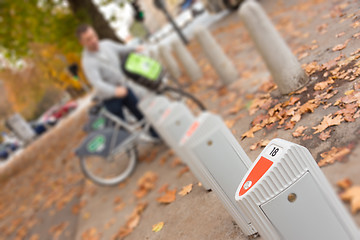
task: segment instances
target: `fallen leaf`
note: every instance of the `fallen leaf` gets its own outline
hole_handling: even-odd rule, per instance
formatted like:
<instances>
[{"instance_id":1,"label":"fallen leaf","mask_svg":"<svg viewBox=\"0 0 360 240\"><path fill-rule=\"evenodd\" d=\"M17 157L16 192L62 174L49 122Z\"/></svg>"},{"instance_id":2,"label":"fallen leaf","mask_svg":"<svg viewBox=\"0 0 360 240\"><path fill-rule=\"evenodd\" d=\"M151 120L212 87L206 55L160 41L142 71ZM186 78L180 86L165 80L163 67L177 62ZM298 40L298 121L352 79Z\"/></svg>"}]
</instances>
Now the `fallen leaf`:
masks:
<instances>
[{"instance_id":1,"label":"fallen leaf","mask_svg":"<svg viewBox=\"0 0 360 240\"><path fill-rule=\"evenodd\" d=\"M351 24L351 25L354 29L360 27L360 21L357 21Z\"/></svg>"},{"instance_id":2,"label":"fallen leaf","mask_svg":"<svg viewBox=\"0 0 360 240\"><path fill-rule=\"evenodd\" d=\"M334 51L338 51L342 50L347 47L348 44L350 40L349 38L348 40L346 40L344 44L339 44L335 46L332 50Z\"/></svg>"},{"instance_id":3,"label":"fallen leaf","mask_svg":"<svg viewBox=\"0 0 360 240\"><path fill-rule=\"evenodd\" d=\"M336 34L337 39L338 38L341 37L345 35L345 32L343 32Z\"/></svg>"},{"instance_id":4,"label":"fallen leaf","mask_svg":"<svg viewBox=\"0 0 360 240\"><path fill-rule=\"evenodd\" d=\"M137 189L134 193L135 197L138 199L145 197L148 193L149 191L147 189L141 188L139 189Z\"/></svg>"},{"instance_id":5,"label":"fallen leaf","mask_svg":"<svg viewBox=\"0 0 360 240\"><path fill-rule=\"evenodd\" d=\"M256 150L258 146L258 142L254 143L254 144L250 146L250 150L252 151Z\"/></svg>"},{"instance_id":6,"label":"fallen leaf","mask_svg":"<svg viewBox=\"0 0 360 240\"><path fill-rule=\"evenodd\" d=\"M117 212L121 211L121 210L127 205L123 202L119 204L114 207L114 211Z\"/></svg>"},{"instance_id":7,"label":"fallen leaf","mask_svg":"<svg viewBox=\"0 0 360 240\"><path fill-rule=\"evenodd\" d=\"M189 184L189 185L184 186L180 192L178 194L182 196L184 196L188 194L192 191L193 184Z\"/></svg>"},{"instance_id":8,"label":"fallen leaf","mask_svg":"<svg viewBox=\"0 0 360 240\"><path fill-rule=\"evenodd\" d=\"M164 165L168 159L166 155L162 157L161 157L159 161L160 165Z\"/></svg>"},{"instance_id":9,"label":"fallen leaf","mask_svg":"<svg viewBox=\"0 0 360 240\"><path fill-rule=\"evenodd\" d=\"M40 238L38 234L36 234L32 235L29 239L30 240L39 240Z\"/></svg>"},{"instance_id":10,"label":"fallen leaf","mask_svg":"<svg viewBox=\"0 0 360 240\"><path fill-rule=\"evenodd\" d=\"M122 189L126 187L127 183L127 181L120 183L118 186L119 189Z\"/></svg>"},{"instance_id":11,"label":"fallen leaf","mask_svg":"<svg viewBox=\"0 0 360 240\"><path fill-rule=\"evenodd\" d=\"M179 159L178 157L174 159L171 165L172 168L173 166L173 168L179 165L182 165L182 160L181 162L180 157Z\"/></svg>"},{"instance_id":12,"label":"fallen leaf","mask_svg":"<svg viewBox=\"0 0 360 240\"><path fill-rule=\"evenodd\" d=\"M332 130L330 128L330 130L322 132L321 133L319 136L319 137L322 141L326 141L329 137L330 139L330 134Z\"/></svg>"},{"instance_id":13,"label":"fallen leaf","mask_svg":"<svg viewBox=\"0 0 360 240\"><path fill-rule=\"evenodd\" d=\"M296 124L296 122L295 122L289 121L291 122L287 122L284 127L285 130L293 129Z\"/></svg>"},{"instance_id":14,"label":"fallen leaf","mask_svg":"<svg viewBox=\"0 0 360 240\"><path fill-rule=\"evenodd\" d=\"M306 91L307 91L307 87L304 87L294 92L289 94L290 95L298 95Z\"/></svg>"},{"instance_id":15,"label":"fallen leaf","mask_svg":"<svg viewBox=\"0 0 360 240\"><path fill-rule=\"evenodd\" d=\"M319 133L323 131L329 127L332 126L340 125L340 123L344 121L344 119L342 115L337 115L337 116L333 118L331 113L328 115L323 117L323 118L322 122L318 125L312 128L313 129L315 130L314 134Z\"/></svg>"},{"instance_id":16,"label":"fallen leaf","mask_svg":"<svg viewBox=\"0 0 360 240\"><path fill-rule=\"evenodd\" d=\"M188 166L186 166L182 168L179 172L177 176L178 178L182 176L184 173L189 172L189 170L190 170Z\"/></svg>"},{"instance_id":17,"label":"fallen leaf","mask_svg":"<svg viewBox=\"0 0 360 240\"><path fill-rule=\"evenodd\" d=\"M317 27L317 31L321 34L323 34L327 32L327 29L328 25L329 24L326 23L322 24Z\"/></svg>"},{"instance_id":18,"label":"fallen leaf","mask_svg":"<svg viewBox=\"0 0 360 240\"><path fill-rule=\"evenodd\" d=\"M257 116L257 118L256 116L252 122L251 121L252 126L254 126L258 124L261 124L264 120L268 118L269 117L265 114L261 114Z\"/></svg>"},{"instance_id":19,"label":"fallen leaf","mask_svg":"<svg viewBox=\"0 0 360 240\"><path fill-rule=\"evenodd\" d=\"M164 224L164 222L160 222L152 226L152 231L154 232L158 232L163 228Z\"/></svg>"},{"instance_id":20,"label":"fallen leaf","mask_svg":"<svg viewBox=\"0 0 360 240\"><path fill-rule=\"evenodd\" d=\"M349 188L346 191L340 195L340 197L343 201L350 202L351 210L352 213L354 214L358 211L360 210L360 186L354 186Z\"/></svg>"},{"instance_id":21,"label":"fallen leaf","mask_svg":"<svg viewBox=\"0 0 360 240\"><path fill-rule=\"evenodd\" d=\"M300 99L299 97L291 96L290 99L283 104L282 103L282 107L292 106L296 104Z\"/></svg>"},{"instance_id":22,"label":"fallen leaf","mask_svg":"<svg viewBox=\"0 0 360 240\"><path fill-rule=\"evenodd\" d=\"M334 105L335 106L347 104L355 102L360 102L360 92L354 92L353 94L346 96L342 97L335 102Z\"/></svg>"},{"instance_id":23,"label":"fallen leaf","mask_svg":"<svg viewBox=\"0 0 360 240\"><path fill-rule=\"evenodd\" d=\"M267 139L265 140L263 139L255 143L251 146L250 145L250 150L254 151L255 150L259 147L266 147L267 145L267 144L271 141Z\"/></svg>"},{"instance_id":24,"label":"fallen leaf","mask_svg":"<svg viewBox=\"0 0 360 240\"><path fill-rule=\"evenodd\" d=\"M302 65L306 72L310 75L320 70L320 67L317 62L313 61L315 62L312 62L308 64L304 64Z\"/></svg>"},{"instance_id":25,"label":"fallen leaf","mask_svg":"<svg viewBox=\"0 0 360 240\"><path fill-rule=\"evenodd\" d=\"M72 213L75 215L77 215L80 211L86 204L86 200L83 200L78 203L74 205L73 205L72 209Z\"/></svg>"},{"instance_id":26,"label":"fallen leaf","mask_svg":"<svg viewBox=\"0 0 360 240\"><path fill-rule=\"evenodd\" d=\"M346 147L340 148L332 147L330 151L322 153L319 155L323 158L318 162L318 164L320 167L332 164L336 161L341 161L346 155L350 153L350 149Z\"/></svg>"},{"instance_id":27,"label":"fallen leaf","mask_svg":"<svg viewBox=\"0 0 360 240\"><path fill-rule=\"evenodd\" d=\"M348 96L353 94L354 92L353 88L352 90L349 90L345 92L345 95Z\"/></svg>"},{"instance_id":28,"label":"fallen leaf","mask_svg":"<svg viewBox=\"0 0 360 240\"><path fill-rule=\"evenodd\" d=\"M226 114L231 115L238 113L244 106L243 101L240 97L235 103L233 107L228 110Z\"/></svg>"},{"instance_id":29,"label":"fallen leaf","mask_svg":"<svg viewBox=\"0 0 360 240\"><path fill-rule=\"evenodd\" d=\"M105 222L104 229L107 230L117 221L115 220L117 219L114 218L110 219L106 224Z\"/></svg>"},{"instance_id":30,"label":"fallen leaf","mask_svg":"<svg viewBox=\"0 0 360 240\"><path fill-rule=\"evenodd\" d=\"M158 193L162 193L167 191L169 186L169 184L164 184L160 189L159 187Z\"/></svg>"},{"instance_id":31,"label":"fallen leaf","mask_svg":"<svg viewBox=\"0 0 360 240\"><path fill-rule=\"evenodd\" d=\"M360 110L358 111L354 114L353 118L356 119L360 117Z\"/></svg>"},{"instance_id":32,"label":"fallen leaf","mask_svg":"<svg viewBox=\"0 0 360 240\"><path fill-rule=\"evenodd\" d=\"M304 135L303 133L304 131L305 130L309 127L300 126L291 134L295 137L305 136Z\"/></svg>"},{"instance_id":33,"label":"fallen leaf","mask_svg":"<svg viewBox=\"0 0 360 240\"><path fill-rule=\"evenodd\" d=\"M142 160L149 163L152 162L154 159L155 161L155 159L159 152L159 149L158 148L154 148L150 153L146 155L145 159Z\"/></svg>"},{"instance_id":34,"label":"fallen leaf","mask_svg":"<svg viewBox=\"0 0 360 240\"><path fill-rule=\"evenodd\" d=\"M114 240L122 239L132 233L133 231L138 225L140 221L140 217L142 213L145 209L147 207L147 203L139 203L135 208L132 213L128 218L126 224L120 228L120 230L111 238Z\"/></svg>"},{"instance_id":35,"label":"fallen leaf","mask_svg":"<svg viewBox=\"0 0 360 240\"><path fill-rule=\"evenodd\" d=\"M313 99L311 99L301 106L300 105L299 113L301 114L309 112L311 113L314 112L314 108L315 109L320 105Z\"/></svg>"},{"instance_id":36,"label":"fallen leaf","mask_svg":"<svg viewBox=\"0 0 360 240\"><path fill-rule=\"evenodd\" d=\"M315 84L314 89L315 91L319 91L323 90L329 86L330 85L334 83L334 82L330 77L328 80Z\"/></svg>"},{"instance_id":37,"label":"fallen leaf","mask_svg":"<svg viewBox=\"0 0 360 240\"><path fill-rule=\"evenodd\" d=\"M157 197L157 202L162 203L168 204L174 202L176 199L176 192L177 190L175 189L173 190L167 190L164 195L158 198Z\"/></svg>"},{"instance_id":38,"label":"fallen leaf","mask_svg":"<svg viewBox=\"0 0 360 240\"><path fill-rule=\"evenodd\" d=\"M262 129L262 128L259 124L253 127L242 135L242 139L247 138L245 137L252 138L254 137L254 133Z\"/></svg>"},{"instance_id":39,"label":"fallen leaf","mask_svg":"<svg viewBox=\"0 0 360 240\"><path fill-rule=\"evenodd\" d=\"M147 192L149 192L155 188L155 184L158 177L156 173L149 171L148 171L138 180L137 184L138 188L134 193L134 194L138 199L143 197L149 193Z\"/></svg>"},{"instance_id":40,"label":"fallen leaf","mask_svg":"<svg viewBox=\"0 0 360 240\"><path fill-rule=\"evenodd\" d=\"M119 231L112 237L112 240L120 240L129 235L132 233L133 229L128 228L124 227L121 227ZM86 240L88 239L83 239Z\"/></svg>"},{"instance_id":41,"label":"fallen leaf","mask_svg":"<svg viewBox=\"0 0 360 240\"><path fill-rule=\"evenodd\" d=\"M272 104L272 99L269 99L269 96L267 95L264 97L257 98L252 101L250 106L249 109L249 115L253 115L260 109L258 108L263 108L263 106L270 106L271 102Z\"/></svg>"},{"instance_id":42,"label":"fallen leaf","mask_svg":"<svg viewBox=\"0 0 360 240\"><path fill-rule=\"evenodd\" d=\"M309 56L309 52L305 52L303 53L298 56L298 60L300 60L308 56Z\"/></svg>"},{"instance_id":43,"label":"fallen leaf","mask_svg":"<svg viewBox=\"0 0 360 240\"><path fill-rule=\"evenodd\" d=\"M352 186L352 182L349 178L345 178L341 180L336 183L336 185L342 189L343 190L345 190L351 187Z\"/></svg>"},{"instance_id":44,"label":"fallen leaf","mask_svg":"<svg viewBox=\"0 0 360 240\"><path fill-rule=\"evenodd\" d=\"M83 219L86 220L90 218L91 216L92 215L88 212L87 212L83 214Z\"/></svg>"},{"instance_id":45,"label":"fallen leaf","mask_svg":"<svg viewBox=\"0 0 360 240\"><path fill-rule=\"evenodd\" d=\"M308 140L313 139L313 136L311 135L306 135L301 139L304 141Z\"/></svg>"},{"instance_id":46,"label":"fallen leaf","mask_svg":"<svg viewBox=\"0 0 360 240\"><path fill-rule=\"evenodd\" d=\"M122 202L122 198L118 196L117 195L114 199L113 203L116 205L117 204L121 203Z\"/></svg>"},{"instance_id":47,"label":"fallen leaf","mask_svg":"<svg viewBox=\"0 0 360 240\"><path fill-rule=\"evenodd\" d=\"M138 227L138 225L140 221L140 214L139 216L138 214L133 216L128 220L127 225L127 227L131 229L134 229L137 225Z\"/></svg>"},{"instance_id":48,"label":"fallen leaf","mask_svg":"<svg viewBox=\"0 0 360 240\"><path fill-rule=\"evenodd\" d=\"M225 120L225 124L228 128L232 128L236 122L234 119L230 119L232 120Z\"/></svg>"},{"instance_id":49,"label":"fallen leaf","mask_svg":"<svg viewBox=\"0 0 360 240\"><path fill-rule=\"evenodd\" d=\"M295 114L291 119L290 122L295 122L296 123L300 121L301 120L301 116L303 116L299 113Z\"/></svg>"},{"instance_id":50,"label":"fallen leaf","mask_svg":"<svg viewBox=\"0 0 360 240\"><path fill-rule=\"evenodd\" d=\"M222 86L224 87L220 87L218 90L218 94L219 96L223 96L227 94L228 94L229 90L227 86Z\"/></svg>"},{"instance_id":51,"label":"fallen leaf","mask_svg":"<svg viewBox=\"0 0 360 240\"><path fill-rule=\"evenodd\" d=\"M277 88L277 85L272 81L268 81L264 83L259 87L260 92L261 91L267 93Z\"/></svg>"},{"instance_id":52,"label":"fallen leaf","mask_svg":"<svg viewBox=\"0 0 360 240\"><path fill-rule=\"evenodd\" d=\"M69 224L68 222L64 222L62 223L61 223L50 228L49 232L53 235L53 239L59 239L60 236L67 227Z\"/></svg>"},{"instance_id":53,"label":"fallen leaf","mask_svg":"<svg viewBox=\"0 0 360 240\"><path fill-rule=\"evenodd\" d=\"M93 227L89 229L82 233L81 238L83 240L100 240L101 238L101 234L99 233L98 232L96 228Z\"/></svg>"}]
</instances>

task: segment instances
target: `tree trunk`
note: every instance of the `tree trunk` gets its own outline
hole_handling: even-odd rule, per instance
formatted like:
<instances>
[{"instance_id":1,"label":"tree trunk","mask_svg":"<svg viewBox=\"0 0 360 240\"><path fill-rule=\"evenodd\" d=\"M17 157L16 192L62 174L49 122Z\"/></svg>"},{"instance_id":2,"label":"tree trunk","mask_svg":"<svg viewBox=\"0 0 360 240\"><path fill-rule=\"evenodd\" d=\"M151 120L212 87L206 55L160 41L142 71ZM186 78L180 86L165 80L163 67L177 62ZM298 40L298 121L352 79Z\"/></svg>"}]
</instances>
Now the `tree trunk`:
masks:
<instances>
[{"instance_id":1,"label":"tree trunk","mask_svg":"<svg viewBox=\"0 0 360 240\"><path fill-rule=\"evenodd\" d=\"M115 41L123 43L123 41L118 38L114 31L110 26L110 25L104 17L98 8L93 2L92 0L67 0L71 9L78 20L83 23L88 23L92 25L98 34L100 39L111 39Z\"/></svg>"}]
</instances>

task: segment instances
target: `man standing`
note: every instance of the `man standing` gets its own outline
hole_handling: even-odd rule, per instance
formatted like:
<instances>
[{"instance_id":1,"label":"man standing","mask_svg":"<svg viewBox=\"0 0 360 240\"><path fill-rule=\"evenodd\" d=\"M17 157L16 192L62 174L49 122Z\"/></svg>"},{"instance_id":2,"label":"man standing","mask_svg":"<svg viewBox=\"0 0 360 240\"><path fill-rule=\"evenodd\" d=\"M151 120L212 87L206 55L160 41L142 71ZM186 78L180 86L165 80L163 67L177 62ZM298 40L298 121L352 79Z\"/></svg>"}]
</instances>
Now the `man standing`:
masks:
<instances>
[{"instance_id":1,"label":"man standing","mask_svg":"<svg viewBox=\"0 0 360 240\"><path fill-rule=\"evenodd\" d=\"M84 47L82 55L82 65L87 78L97 92L97 96L102 100L106 109L124 120L123 106L127 107L130 112L139 120L143 119L143 116L137 107L138 99L128 85L127 86L126 78L122 72L121 67L120 56L134 50L141 50L141 48L135 49L131 47L127 47L110 40L99 40L98 36L94 29L90 25L83 24L78 27L76 31L76 35L81 45ZM151 129L152 136L157 137L157 134Z\"/></svg>"}]
</instances>

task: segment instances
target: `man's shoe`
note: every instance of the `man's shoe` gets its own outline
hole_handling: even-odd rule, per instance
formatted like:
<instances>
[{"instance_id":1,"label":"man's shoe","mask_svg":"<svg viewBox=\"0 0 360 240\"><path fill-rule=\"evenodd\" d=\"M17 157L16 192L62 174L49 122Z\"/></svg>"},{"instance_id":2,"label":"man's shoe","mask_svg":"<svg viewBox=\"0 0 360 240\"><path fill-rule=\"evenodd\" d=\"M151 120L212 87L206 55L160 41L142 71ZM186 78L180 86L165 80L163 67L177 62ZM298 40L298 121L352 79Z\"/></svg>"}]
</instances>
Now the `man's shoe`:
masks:
<instances>
[{"instance_id":1,"label":"man's shoe","mask_svg":"<svg viewBox=\"0 0 360 240\"><path fill-rule=\"evenodd\" d=\"M141 133L139 137L139 139L143 141L148 143L152 143L156 144L161 143L161 139L159 138L153 137L148 134L144 133Z\"/></svg>"}]
</instances>

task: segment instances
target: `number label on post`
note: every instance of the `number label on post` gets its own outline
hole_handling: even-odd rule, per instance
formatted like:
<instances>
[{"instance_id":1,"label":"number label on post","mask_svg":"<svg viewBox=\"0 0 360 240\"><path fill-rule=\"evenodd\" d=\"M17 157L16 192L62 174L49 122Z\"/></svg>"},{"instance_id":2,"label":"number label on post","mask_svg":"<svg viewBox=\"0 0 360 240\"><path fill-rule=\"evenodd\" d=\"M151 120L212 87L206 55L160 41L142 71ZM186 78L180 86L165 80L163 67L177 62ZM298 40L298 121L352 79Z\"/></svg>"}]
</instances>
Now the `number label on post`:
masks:
<instances>
[{"instance_id":1,"label":"number label on post","mask_svg":"<svg viewBox=\"0 0 360 240\"><path fill-rule=\"evenodd\" d=\"M263 156L273 161L274 161L279 158L282 154L282 147L278 146L279 145L271 144L273 145L269 146L268 150L266 152Z\"/></svg>"}]
</instances>

